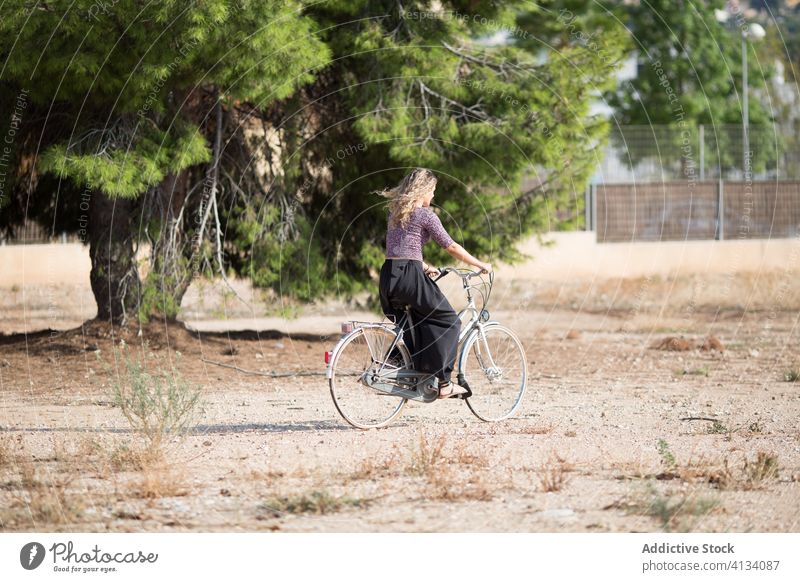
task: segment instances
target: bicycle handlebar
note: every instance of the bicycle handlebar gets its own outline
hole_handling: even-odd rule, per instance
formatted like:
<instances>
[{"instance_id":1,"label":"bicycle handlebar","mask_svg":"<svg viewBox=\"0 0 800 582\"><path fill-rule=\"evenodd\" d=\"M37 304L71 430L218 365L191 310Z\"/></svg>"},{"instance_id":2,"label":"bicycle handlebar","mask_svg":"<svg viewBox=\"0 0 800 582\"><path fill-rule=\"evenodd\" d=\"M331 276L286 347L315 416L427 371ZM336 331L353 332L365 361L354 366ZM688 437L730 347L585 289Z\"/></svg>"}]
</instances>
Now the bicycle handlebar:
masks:
<instances>
[{"instance_id":1,"label":"bicycle handlebar","mask_svg":"<svg viewBox=\"0 0 800 582\"><path fill-rule=\"evenodd\" d=\"M456 274L464 280L468 280L474 277L477 277L485 273L481 270L477 271L469 271L465 273L460 272L455 268L449 267L439 268L440 275L433 280L437 281L441 279L451 272Z\"/></svg>"}]
</instances>

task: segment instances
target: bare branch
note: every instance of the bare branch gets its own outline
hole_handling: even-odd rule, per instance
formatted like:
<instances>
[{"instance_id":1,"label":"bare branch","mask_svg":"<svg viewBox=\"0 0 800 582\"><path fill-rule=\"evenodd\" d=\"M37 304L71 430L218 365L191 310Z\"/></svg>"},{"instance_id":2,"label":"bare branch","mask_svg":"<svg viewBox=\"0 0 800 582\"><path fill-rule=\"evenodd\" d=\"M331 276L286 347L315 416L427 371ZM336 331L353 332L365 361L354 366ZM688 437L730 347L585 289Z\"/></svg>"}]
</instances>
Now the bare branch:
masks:
<instances>
[{"instance_id":1,"label":"bare branch","mask_svg":"<svg viewBox=\"0 0 800 582\"><path fill-rule=\"evenodd\" d=\"M513 74L517 75L522 72L536 69L536 65L532 64L526 64L512 63L509 65L507 61L494 61L483 58L479 58L463 51L462 49L454 47L443 41L442 46L450 52L464 60L472 62L491 69L502 75L504 79L508 80L509 76Z\"/></svg>"},{"instance_id":2,"label":"bare branch","mask_svg":"<svg viewBox=\"0 0 800 582\"><path fill-rule=\"evenodd\" d=\"M275 372L263 372L246 369L233 365L223 363L201 358L201 361L207 363L218 366L235 370L242 373L246 374L276 378L303 376L324 376L326 372L318 372L302 371L281 373Z\"/></svg>"}]
</instances>

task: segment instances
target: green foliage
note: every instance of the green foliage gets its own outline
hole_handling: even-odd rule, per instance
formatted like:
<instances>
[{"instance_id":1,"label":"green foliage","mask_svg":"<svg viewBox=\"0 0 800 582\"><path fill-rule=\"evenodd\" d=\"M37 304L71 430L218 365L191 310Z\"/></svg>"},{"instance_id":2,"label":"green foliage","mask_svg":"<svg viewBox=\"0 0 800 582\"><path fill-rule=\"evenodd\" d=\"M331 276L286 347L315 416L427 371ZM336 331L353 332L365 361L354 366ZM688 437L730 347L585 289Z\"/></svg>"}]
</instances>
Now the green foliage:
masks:
<instances>
[{"instance_id":1,"label":"green foliage","mask_svg":"<svg viewBox=\"0 0 800 582\"><path fill-rule=\"evenodd\" d=\"M30 126L30 153L45 152L38 167L66 180L62 204L77 205L86 182L108 195L136 199L144 213L160 208L159 229L140 231L157 242L182 227L182 242L199 234L195 219L209 195L194 188L205 176L216 126L213 111L218 97L224 104L222 167L217 191L220 225L204 228L204 237L221 235L224 266L275 292L309 300L329 292L346 296L375 287L385 242L386 205L373 191L396 184L412 166L428 166L440 176L436 204L447 229L471 252L491 260L519 260L515 242L534 231L573 227L582 217L582 193L609 127L589 110L593 101L612 86L625 43L625 31L611 16L590 2L447 1L436 14L419 4L402 5L389 0L310 3L273 0L213 0L187 5L176 0L145 4L122 0L109 9L89 0L55 1L29 13L22 2L0 25L0 55L8 64L5 80L31 88L31 101L41 114L53 102L63 126ZM156 286L145 283L141 313L176 313L180 297L165 297L177 285ZM252 149L252 129L260 124L272 130L263 149ZM449 263L449 256L430 245L431 262ZM173 218L192 191L180 228ZM208 264L207 248L199 243L200 265ZM505 43L486 42L505 29ZM563 8L581 16L566 18Z\"/></svg>"},{"instance_id":2,"label":"green foliage","mask_svg":"<svg viewBox=\"0 0 800 582\"><path fill-rule=\"evenodd\" d=\"M133 1L55 0L44 3L15 0L4 3L0 29L0 59L4 64L0 88L0 126L14 110L16 95L25 93L27 105L8 164L13 167L1 199L0 227L9 230L31 218L59 231L78 232L84 240L93 240L85 232L103 227L89 220L89 197L125 198L137 202L129 221L115 220L115 226L159 246L179 246L190 237L200 197L188 198L193 186L206 175L216 129L215 103L221 101L227 113L244 107L263 112L312 81L331 56L327 46L317 38L316 23L302 14L302 3L296 0L209 0L189 4L175 0L142 3ZM175 313L185 285L146 285L141 313L164 311L169 316ZM155 262L150 269L171 268L173 261ZM186 248L169 248L170 257L192 251ZM183 223L176 220L181 204L186 205ZM153 232L148 228L153 216L161 228ZM93 261L95 279L106 277ZM206 227L204 237L221 234ZM164 272L166 278L181 277L178 273ZM130 252L121 248L110 254Z\"/></svg>"},{"instance_id":3,"label":"green foliage","mask_svg":"<svg viewBox=\"0 0 800 582\"><path fill-rule=\"evenodd\" d=\"M181 287L188 266L184 257L179 260L182 268L176 269L163 269L157 257L155 264L151 266L151 276L146 277L141 286L141 295L137 318L140 323L145 323L153 317L163 317L169 320L176 320L180 310L180 299L182 295L177 294L175 290Z\"/></svg>"},{"instance_id":4,"label":"green foliage","mask_svg":"<svg viewBox=\"0 0 800 582\"><path fill-rule=\"evenodd\" d=\"M107 195L135 198L169 174L209 160L209 150L204 136L203 99L218 92L227 103L250 99L264 107L291 94L299 86L314 79L314 69L328 61L328 49L314 37L313 21L298 14L298 2L273 0L214 0L186 5L175 0L154 3L114 2L113 6L92 0L56 1L34 7L31 2L17 1L6 7L0 25L0 58L6 65L3 81L28 89L34 107L57 111L56 121L40 133L43 141L34 152L44 152L40 169L70 178L82 188L85 183ZM69 127L59 128L57 120L67 118Z\"/></svg>"},{"instance_id":5,"label":"green foliage","mask_svg":"<svg viewBox=\"0 0 800 582\"><path fill-rule=\"evenodd\" d=\"M687 532L693 529L698 519L706 516L718 506L719 502L717 498L703 496L701 491L695 490L677 493L661 493L652 482L648 482L645 492L641 494L628 506L628 512L647 515L658 520L663 530L667 532L674 531Z\"/></svg>"},{"instance_id":6,"label":"green foliage","mask_svg":"<svg viewBox=\"0 0 800 582\"><path fill-rule=\"evenodd\" d=\"M78 183L94 185L109 196L124 198L135 198L149 187L162 181L167 173L177 173L186 168L210 160L210 152L202 135L193 130L175 138L163 132L156 139L140 137L129 150L115 149L102 156L95 153L71 153L65 144L54 145L42 154L41 167L44 171L52 171L62 178L69 178Z\"/></svg>"},{"instance_id":7,"label":"green foliage","mask_svg":"<svg viewBox=\"0 0 800 582\"><path fill-rule=\"evenodd\" d=\"M235 215L228 218L235 230L231 231L229 253L232 266L236 272L249 278L255 286L273 289L280 296L290 296L307 301L324 293L327 281L323 278L327 270L317 242L313 238L312 227L304 216L297 217L289 231L275 208L270 208L259 217L249 208L239 208L234 211Z\"/></svg>"},{"instance_id":8,"label":"green foliage","mask_svg":"<svg viewBox=\"0 0 800 582\"><path fill-rule=\"evenodd\" d=\"M395 185L411 167L428 166L440 176L434 203L447 230L472 253L495 261L520 259L514 243L527 234L582 221L582 192L595 164L595 148L604 141L608 124L589 113L591 103L601 91L611 88L625 39L623 28L612 29L612 18L594 11L589 26L602 21L608 32L591 42L569 35L553 50L537 26L544 21L559 29L559 13L522 2L444 2L436 15L417 5L405 6L405 12L394 2L325 3L308 7L308 13L318 21L334 58L304 99L292 100L292 108L316 107L320 118L314 138L298 144L287 164L298 168L288 174L296 186L308 183L303 211L315 220L306 256L319 255L323 271L310 275L328 282L326 287L340 294L374 286L383 256L387 209L384 201L371 192ZM453 260L434 244L424 251L429 261L443 265ZM330 179L321 179L306 168L331 158ZM481 41L505 28L509 33L506 44L490 45ZM336 154L349 147L356 151L340 161ZM533 173L536 180L523 183L523 177Z\"/></svg>"},{"instance_id":9,"label":"green foliage","mask_svg":"<svg viewBox=\"0 0 800 582\"><path fill-rule=\"evenodd\" d=\"M690 133L689 143L697 144L697 126L706 125L706 150L713 154L720 153L722 157L711 162L724 168L741 168L741 143L731 143L726 133L713 131L718 125L742 123L742 72L740 23L732 16L728 25L717 22L714 11L724 9L724 0L689 1L685 0L652 0L647 2L625 4L624 14L630 28L638 63L637 75L608 93L608 102L614 109L619 123L625 125L670 125ZM752 126L769 127L773 122L769 108L757 97L768 95L766 83L772 74L769 64L759 62L752 46L748 45L750 57L749 100L749 119ZM773 164L777 154L770 132L753 132L751 136L752 170L758 172ZM677 130L671 142L660 144L662 148L679 150L684 136ZM640 154L631 150L632 160L637 161ZM740 155L725 156L738 150Z\"/></svg>"},{"instance_id":10,"label":"green foliage","mask_svg":"<svg viewBox=\"0 0 800 582\"><path fill-rule=\"evenodd\" d=\"M668 470L673 470L677 467L677 463L675 458L669 446L668 442L660 438L657 444L657 450L660 457L661 457L662 463Z\"/></svg>"},{"instance_id":11,"label":"green foliage","mask_svg":"<svg viewBox=\"0 0 800 582\"><path fill-rule=\"evenodd\" d=\"M784 381L789 382L800 382L800 369L792 368L784 372L783 377Z\"/></svg>"},{"instance_id":12,"label":"green foliage","mask_svg":"<svg viewBox=\"0 0 800 582\"><path fill-rule=\"evenodd\" d=\"M715 19L714 10L724 8L724 0L706 0L698 2L654 0L650 2L627 6L626 12L639 65L636 78L621 85L611 97L610 103L617 110L621 123L634 125L675 124L682 120L693 123L724 123L732 107L738 104L731 92L733 79L740 74L737 38Z\"/></svg>"},{"instance_id":13,"label":"green foliage","mask_svg":"<svg viewBox=\"0 0 800 582\"><path fill-rule=\"evenodd\" d=\"M350 507L363 508L369 504L366 500L342 496L335 496L326 491L313 490L307 493L299 494L283 497L275 497L259 505L259 509L279 516L284 513L295 514L309 513L319 515L334 513Z\"/></svg>"}]
</instances>

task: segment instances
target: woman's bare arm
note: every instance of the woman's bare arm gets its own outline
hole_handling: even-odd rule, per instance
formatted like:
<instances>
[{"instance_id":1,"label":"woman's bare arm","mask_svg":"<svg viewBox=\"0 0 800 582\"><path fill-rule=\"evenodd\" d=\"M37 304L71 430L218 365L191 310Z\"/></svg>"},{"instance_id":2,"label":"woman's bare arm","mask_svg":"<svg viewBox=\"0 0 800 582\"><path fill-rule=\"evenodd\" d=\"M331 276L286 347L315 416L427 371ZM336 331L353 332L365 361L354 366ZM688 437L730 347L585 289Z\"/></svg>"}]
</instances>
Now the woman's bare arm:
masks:
<instances>
[{"instance_id":1,"label":"woman's bare arm","mask_svg":"<svg viewBox=\"0 0 800 582\"><path fill-rule=\"evenodd\" d=\"M465 250L462 246L454 242L445 249L449 254L457 260L461 261L476 267L487 273L492 271L491 264L479 260Z\"/></svg>"}]
</instances>

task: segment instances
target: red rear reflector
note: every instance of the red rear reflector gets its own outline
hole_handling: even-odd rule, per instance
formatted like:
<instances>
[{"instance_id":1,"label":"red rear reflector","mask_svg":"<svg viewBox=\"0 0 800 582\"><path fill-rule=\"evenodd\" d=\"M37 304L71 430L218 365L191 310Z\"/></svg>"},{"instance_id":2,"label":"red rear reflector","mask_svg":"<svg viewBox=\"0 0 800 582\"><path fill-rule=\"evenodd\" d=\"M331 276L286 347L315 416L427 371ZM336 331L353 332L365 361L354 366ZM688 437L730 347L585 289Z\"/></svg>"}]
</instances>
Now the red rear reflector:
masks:
<instances>
[{"instance_id":1,"label":"red rear reflector","mask_svg":"<svg viewBox=\"0 0 800 582\"><path fill-rule=\"evenodd\" d=\"M326 351L325 354L325 363L328 364L329 364L331 359L332 353L331 351Z\"/></svg>"},{"instance_id":2,"label":"red rear reflector","mask_svg":"<svg viewBox=\"0 0 800 582\"><path fill-rule=\"evenodd\" d=\"M353 326L352 322L343 322L341 325L341 332L344 334L349 333L353 330Z\"/></svg>"}]
</instances>

